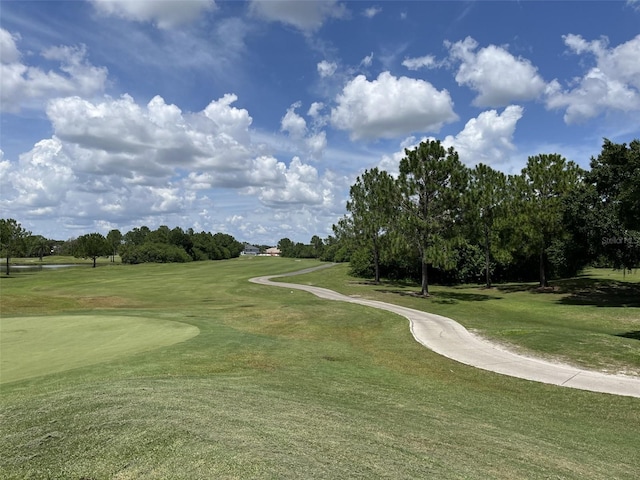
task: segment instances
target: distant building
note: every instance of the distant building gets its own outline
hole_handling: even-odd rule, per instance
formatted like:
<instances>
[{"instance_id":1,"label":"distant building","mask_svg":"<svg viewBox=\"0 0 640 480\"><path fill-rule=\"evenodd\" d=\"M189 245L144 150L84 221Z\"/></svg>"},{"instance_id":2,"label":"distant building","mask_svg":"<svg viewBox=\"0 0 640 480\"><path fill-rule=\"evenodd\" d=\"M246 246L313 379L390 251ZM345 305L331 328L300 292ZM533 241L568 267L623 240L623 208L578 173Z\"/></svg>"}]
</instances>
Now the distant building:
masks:
<instances>
[{"instance_id":1,"label":"distant building","mask_svg":"<svg viewBox=\"0 0 640 480\"><path fill-rule=\"evenodd\" d=\"M265 251L266 255L273 256L280 256L281 252L277 247L273 247L269 248Z\"/></svg>"},{"instance_id":2,"label":"distant building","mask_svg":"<svg viewBox=\"0 0 640 480\"><path fill-rule=\"evenodd\" d=\"M244 248L244 250L240 253L243 255L251 255L255 256L260 254L260 250L258 247L245 243Z\"/></svg>"}]
</instances>

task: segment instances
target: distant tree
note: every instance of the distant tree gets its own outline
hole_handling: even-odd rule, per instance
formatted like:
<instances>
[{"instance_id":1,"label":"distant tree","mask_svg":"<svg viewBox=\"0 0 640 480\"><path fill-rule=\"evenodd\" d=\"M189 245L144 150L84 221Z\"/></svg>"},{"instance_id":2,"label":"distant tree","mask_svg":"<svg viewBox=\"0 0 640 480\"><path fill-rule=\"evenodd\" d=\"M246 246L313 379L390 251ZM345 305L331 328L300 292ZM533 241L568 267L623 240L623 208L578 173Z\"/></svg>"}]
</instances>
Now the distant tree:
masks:
<instances>
[{"instance_id":1,"label":"distant tree","mask_svg":"<svg viewBox=\"0 0 640 480\"><path fill-rule=\"evenodd\" d=\"M347 250L344 244L339 241L336 237L329 235L324 241L324 247L322 255L320 258L322 261L333 262L341 262L348 261L348 257L345 256L344 252Z\"/></svg>"},{"instance_id":2,"label":"distant tree","mask_svg":"<svg viewBox=\"0 0 640 480\"><path fill-rule=\"evenodd\" d=\"M130 246L138 246L144 244L148 236L151 232L147 226L140 227L136 227L131 230L124 235L124 241L125 245Z\"/></svg>"},{"instance_id":3,"label":"distant tree","mask_svg":"<svg viewBox=\"0 0 640 480\"><path fill-rule=\"evenodd\" d=\"M101 256L109 256L112 250L109 243L103 235L99 233L91 233L78 237L76 245L76 249L74 256L81 258L89 258L93 260L93 268L95 268L97 258Z\"/></svg>"},{"instance_id":4,"label":"distant tree","mask_svg":"<svg viewBox=\"0 0 640 480\"><path fill-rule=\"evenodd\" d=\"M569 161L557 154L543 154L529 157L526 168L522 169L520 187L522 191L521 203L522 221L521 225L524 238L523 246L537 255L539 270L539 283L542 288L548 286L547 251L554 241L559 240L562 235L566 234L563 222L564 200L577 189L581 176L581 171L574 162Z\"/></svg>"},{"instance_id":5,"label":"distant tree","mask_svg":"<svg viewBox=\"0 0 640 480\"><path fill-rule=\"evenodd\" d=\"M23 228L15 219L8 218L10 219L0 219L0 253L4 256L6 263L6 275L10 275L10 258L20 255L23 255L26 249L26 239L31 233Z\"/></svg>"},{"instance_id":6,"label":"distant tree","mask_svg":"<svg viewBox=\"0 0 640 480\"><path fill-rule=\"evenodd\" d=\"M456 258L455 247L460 242L459 229L461 222L462 195L468 184L468 171L460 161L457 153L453 148L445 149L438 140L423 142L413 150L405 150L406 156L400 161L398 182L402 198L401 202L402 214L400 227L408 241L413 244L419 254L421 265L421 295L429 296L428 270L430 266L446 269L454 267Z\"/></svg>"},{"instance_id":7,"label":"distant tree","mask_svg":"<svg viewBox=\"0 0 640 480\"><path fill-rule=\"evenodd\" d=\"M43 236L41 235L33 235L28 238L29 250L29 256L37 256L42 263L44 254L51 252L50 251L52 242Z\"/></svg>"},{"instance_id":8,"label":"distant tree","mask_svg":"<svg viewBox=\"0 0 640 480\"><path fill-rule=\"evenodd\" d=\"M332 225L332 229L336 237L329 237L331 240L329 249L331 253L330 261L343 262L349 262L352 254L356 248L356 241L352 226L350 217L344 215L337 223Z\"/></svg>"},{"instance_id":9,"label":"distant tree","mask_svg":"<svg viewBox=\"0 0 640 480\"><path fill-rule=\"evenodd\" d=\"M322 255L324 251L325 246L323 241L319 236L315 235L311 237L311 239L310 243L313 248L313 254L314 258L320 258Z\"/></svg>"},{"instance_id":10,"label":"distant tree","mask_svg":"<svg viewBox=\"0 0 640 480\"><path fill-rule=\"evenodd\" d=\"M565 224L570 228L574 242L583 256L590 256L590 260L601 259L614 268L629 270L640 266L640 140L633 140L629 146L625 144L617 144L605 139L599 156L591 159L591 170L585 173L579 195L573 195L569 200L565 217Z\"/></svg>"},{"instance_id":11,"label":"distant tree","mask_svg":"<svg viewBox=\"0 0 640 480\"><path fill-rule=\"evenodd\" d=\"M77 239L72 237L64 241L60 244L58 249L56 253L59 255L63 255L72 256L75 254L77 242Z\"/></svg>"},{"instance_id":12,"label":"distant tree","mask_svg":"<svg viewBox=\"0 0 640 480\"><path fill-rule=\"evenodd\" d=\"M191 237L188 233L183 231L180 227L176 227L170 231L169 239L171 244L183 248L189 255L193 256L193 242Z\"/></svg>"},{"instance_id":13,"label":"distant tree","mask_svg":"<svg viewBox=\"0 0 640 480\"><path fill-rule=\"evenodd\" d=\"M154 243L167 244L171 244L170 239L171 231L168 226L164 225L160 225L156 230L150 232L146 238L145 237L145 242Z\"/></svg>"},{"instance_id":14,"label":"distant tree","mask_svg":"<svg viewBox=\"0 0 640 480\"><path fill-rule=\"evenodd\" d=\"M374 279L377 284L380 280L380 269L382 242L382 238L391 227L397 216L399 200L399 191L393 178L385 171L381 171L377 168L365 171L362 175L357 177L355 184L350 187L350 197L345 206L351 215L344 220L351 223L350 227L361 248L367 250L372 257L374 270Z\"/></svg>"},{"instance_id":15,"label":"distant tree","mask_svg":"<svg viewBox=\"0 0 640 480\"><path fill-rule=\"evenodd\" d=\"M498 227L506 212L505 206L506 194L506 176L501 172L497 171L486 165L479 163L470 173L470 182L465 201L465 218L473 235L479 237L479 242L482 246L484 252L485 262L484 268L485 272L485 284L487 288L491 288L491 266L495 257L499 255L503 260L508 254L501 244Z\"/></svg>"},{"instance_id":16,"label":"distant tree","mask_svg":"<svg viewBox=\"0 0 640 480\"><path fill-rule=\"evenodd\" d=\"M238 241L231 235L223 233L217 233L213 235L213 239L217 246L223 253L223 257L219 259L224 259L235 258L239 256L244 249L244 245Z\"/></svg>"},{"instance_id":17,"label":"distant tree","mask_svg":"<svg viewBox=\"0 0 640 480\"><path fill-rule=\"evenodd\" d=\"M111 253L112 257L110 261L115 262L115 257L118 253L123 241L123 236L121 232L116 229L112 229L114 230L109 231L106 237L111 249Z\"/></svg>"},{"instance_id":18,"label":"distant tree","mask_svg":"<svg viewBox=\"0 0 640 480\"><path fill-rule=\"evenodd\" d=\"M295 243L286 237L281 239L278 243L277 247L281 252L281 257L295 257Z\"/></svg>"},{"instance_id":19,"label":"distant tree","mask_svg":"<svg viewBox=\"0 0 640 480\"><path fill-rule=\"evenodd\" d=\"M591 159L591 169L586 175L586 182L594 185L603 202L616 204L615 210L624 227L631 230L640 230L640 140L637 139L631 142L629 146L625 144L616 144L605 138L602 149L598 157Z\"/></svg>"},{"instance_id":20,"label":"distant tree","mask_svg":"<svg viewBox=\"0 0 640 480\"><path fill-rule=\"evenodd\" d=\"M316 258L315 250L313 245L308 244L304 244L300 242L296 242L293 251L293 258Z\"/></svg>"}]
</instances>

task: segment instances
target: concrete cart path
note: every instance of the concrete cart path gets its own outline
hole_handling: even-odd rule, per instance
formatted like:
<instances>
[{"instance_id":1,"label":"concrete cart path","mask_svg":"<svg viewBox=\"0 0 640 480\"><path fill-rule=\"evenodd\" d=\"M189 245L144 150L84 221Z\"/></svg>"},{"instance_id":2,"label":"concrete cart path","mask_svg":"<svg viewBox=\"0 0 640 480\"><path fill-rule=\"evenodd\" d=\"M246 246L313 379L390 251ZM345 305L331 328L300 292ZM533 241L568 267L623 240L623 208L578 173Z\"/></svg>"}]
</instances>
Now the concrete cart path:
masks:
<instances>
[{"instance_id":1,"label":"concrete cart path","mask_svg":"<svg viewBox=\"0 0 640 480\"><path fill-rule=\"evenodd\" d=\"M446 317L388 303L343 295L328 289L306 285L278 282L271 282L272 278L308 273L318 268L312 268L289 274L258 277L249 280L253 283L307 291L321 298L358 304L381 309L404 316L409 320L412 334L419 343L439 354L462 363L482 369L510 376L549 384L591 391L640 398L640 377L616 375L581 369L565 364L555 363L510 352L493 343L474 335L457 322ZM329 264L319 268L325 268L333 265Z\"/></svg>"}]
</instances>

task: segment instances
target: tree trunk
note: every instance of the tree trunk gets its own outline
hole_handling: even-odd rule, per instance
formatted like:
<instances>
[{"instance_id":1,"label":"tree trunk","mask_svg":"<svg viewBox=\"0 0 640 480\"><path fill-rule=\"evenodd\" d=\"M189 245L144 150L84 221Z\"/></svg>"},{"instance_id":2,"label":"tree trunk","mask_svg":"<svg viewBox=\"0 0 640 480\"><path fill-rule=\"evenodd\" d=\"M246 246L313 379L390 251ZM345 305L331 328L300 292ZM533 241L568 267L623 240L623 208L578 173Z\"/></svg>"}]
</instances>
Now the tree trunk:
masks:
<instances>
[{"instance_id":1,"label":"tree trunk","mask_svg":"<svg viewBox=\"0 0 640 480\"><path fill-rule=\"evenodd\" d=\"M91 268L96 268L96 261L97 257L94 256L93 259L93 267Z\"/></svg>"},{"instance_id":2,"label":"tree trunk","mask_svg":"<svg viewBox=\"0 0 640 480\"><path fill-rule=\"evenodd\" d=\"M9 276L10 272L10 257L7 251L6 260L6 275Z\"/></svg>"},{"instance_id":3,"label":"tree trunk","mask_svg":"<svg viewBox=\"0 0 640 480\"><path fill-rule=\"evenodd\" d=\"M379 283L380 281L380 274L379 255L379 251L377 245L374 245L374 259L375 279L375 283Z\"/></svg>"},{"instance_id":4,"label":"tree trunk","mask_svg":"<svg viewBox=\"0 0 640 480\"><path fill-rule=\"evenodd\" d=\"M543 248L540 252L539 259L539 271L540 287L546 287L548 286L548 282L546 277L545 266L544 250Z\"/></svg>"},{"instance_id":5,"label":"tree trunk","mask_svg":"<svg viewBox=\"0 0 640 480\"><path fill-rule=\"evenodd\" d=\"M490 262L490 250L491 246L490 243L490 239L488 230L485 225L485 259L486 281L486 288L491 288Z\"/></svg>"},{"instance_id":6,"label":"tree trunk","mask_svg":"<svg viewBox=\"0 0 640 480\"><path fill-rule=\"evenodd\" d=\"M422 262L422 274L421 291L421 295L427 297L429 296L428 283L428 265L423 259Z\"/></svg>"}]
</instances>

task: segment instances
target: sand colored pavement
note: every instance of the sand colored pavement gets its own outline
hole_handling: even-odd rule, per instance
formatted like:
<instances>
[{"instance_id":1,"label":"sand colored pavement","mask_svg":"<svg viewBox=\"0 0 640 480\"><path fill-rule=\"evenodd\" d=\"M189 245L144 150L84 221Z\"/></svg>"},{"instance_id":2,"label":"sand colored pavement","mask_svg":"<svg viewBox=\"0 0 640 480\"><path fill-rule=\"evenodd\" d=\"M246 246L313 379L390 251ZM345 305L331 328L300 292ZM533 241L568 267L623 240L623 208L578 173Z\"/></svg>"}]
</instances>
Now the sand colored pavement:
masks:
<instances>
[{"instance_id":1,"label":"sand colored pavement","mask_svg":"<svg viewBox=\"0 0 640 480\"><path fill-rule=\"evenodd\" d=\"M253 283L306 291L324 299L347 302L381 309L406 317L409 321L412 334L419 343L441 355L464 364L501 374L549 384L597 392L640 398L640 377L617 375L582 369L565 364L552 362L512 352L474 334L452 319L418 310L378 301L343 295L328 289L313 286L280 282L271 282L272 278L305 273L316 269L307 269L291 274L267 276L252 278ZM324 265L320 268L328 267L332 265Z\"/></svg>"}]
</instances>

